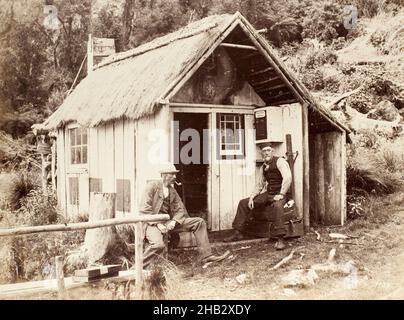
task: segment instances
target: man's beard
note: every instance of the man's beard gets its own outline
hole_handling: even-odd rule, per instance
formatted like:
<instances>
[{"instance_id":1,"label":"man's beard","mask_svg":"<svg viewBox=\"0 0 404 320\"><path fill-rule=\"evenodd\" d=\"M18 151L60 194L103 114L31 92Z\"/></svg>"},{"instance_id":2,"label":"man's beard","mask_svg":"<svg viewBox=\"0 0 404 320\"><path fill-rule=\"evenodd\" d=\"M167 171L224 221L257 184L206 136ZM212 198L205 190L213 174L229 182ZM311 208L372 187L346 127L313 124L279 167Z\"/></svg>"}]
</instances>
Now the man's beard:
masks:
<instances>
[{"instance_id":1,"label":"man's beard","mask_svg":"<svg viewBox=\"0 0 404 320\"><path fill-rule=\"evenodd\" d=\"M272 156L268 156L264 158L264 162L267 164L271 161L273 157Z\"/></svg>"}]
</instances>

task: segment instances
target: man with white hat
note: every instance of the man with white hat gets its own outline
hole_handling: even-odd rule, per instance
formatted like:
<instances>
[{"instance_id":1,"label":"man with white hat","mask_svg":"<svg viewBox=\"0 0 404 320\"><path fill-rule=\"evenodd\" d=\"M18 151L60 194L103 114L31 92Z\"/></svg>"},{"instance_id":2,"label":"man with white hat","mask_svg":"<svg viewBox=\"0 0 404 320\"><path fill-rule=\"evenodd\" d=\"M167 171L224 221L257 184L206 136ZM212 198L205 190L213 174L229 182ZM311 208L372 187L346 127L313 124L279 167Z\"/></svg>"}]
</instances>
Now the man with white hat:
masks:
<instances>
[{"instance_id":1,"label":"man with white hat","mask_svg":"<svg viewBox=\"0 0 404 320\"><path fill-rule=\"evenodd\" d=\"M274 150L271 146L264 146L261 150L264 162L260 169L259 177L255 189L249 198L243 199L239 202L236 215L233 224L234 234L224 240L225 242L236 241L244 238L243 232L244 226L248 218L254 209L260 209L270 204L275 220L271 232L271 236L278 239L274 246L278 250L283 250L286 246L283 239L286 233L286 229L284 225L284 207L286 199L285 197L292 183L292 175L287 161L283 158L273 156Z\"/></svg>"},{"instance_id":2,"label":"man with white hat","mask_svg":"<svg viewBox=\"0 0 404 320\"><path fill-rule=\"evenodd\" d=\"M189 217L186 209L178 194L173 186L176 179L176 175L179 171L172 163L165 163L160 170L161 180L151 181L147 186L145 190L141 201L140 212L144 214L169 214L170 220L164 223L158 223L152 222L147 224L145 230L145 237L149 244L144 253L144 267L147 267L153 260L157 256L164 252L165 246L162 235L174 229L176 232L185 231L190 231L194 233L196 241L198 245L200 259L202 263L220 261L226 258L230 251L220 256L213 255L209 241L207 231L207 227L205 221L199 217Z\"/></svg>"}]
</instances>

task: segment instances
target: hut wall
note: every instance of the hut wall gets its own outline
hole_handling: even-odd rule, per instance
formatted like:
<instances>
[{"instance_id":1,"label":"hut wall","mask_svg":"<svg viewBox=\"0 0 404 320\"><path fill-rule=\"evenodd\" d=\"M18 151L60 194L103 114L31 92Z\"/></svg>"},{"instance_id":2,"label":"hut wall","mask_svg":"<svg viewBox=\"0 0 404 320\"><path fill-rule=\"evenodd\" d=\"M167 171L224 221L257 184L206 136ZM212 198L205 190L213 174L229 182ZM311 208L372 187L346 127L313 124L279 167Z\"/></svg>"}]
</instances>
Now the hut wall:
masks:
<instances>
[{"instance_id":1,"label":"hut wall","mask_svg":"<svg viewBox=\"0 0 404 320\"><path fill-rule=\"evenodd\" d=\"M345 132L332 131L328 132L310 134L309 140L310 158L310 214L311 222L327 225L343 225L346 218L346 177Z\"/></svg>"},{"instance_id":2,"label":"hut wall","mask_svg":"<svg viewBox=\"0 0 404 320\"><path fill-rule=\"evenodd\" d=\"M134 210L135 196L135 172L134 167L135 149L134 151L135 138L134 121L125 119L112 122L89 129L89 152L88 156L89 162L89 188L88 192L99 192L116 193L116 210L117 216L121 216Z\"/></svg>"},{"instance_id":3,"label":"hut wall","mask_svg":"<svg viewBox=\"0 0 404 320\"><path fill-rule=\"evenodd\" d=\"M159 170L162 162L169 161L170 157L170 130L172 115L168 106L163 106L151 117L145 117L138 120L134 123L134 129L136 133L135 144L134 148L135 152L135 191L135 205L134 210L136 211L140 203L142 194L148 181L160 178Z\"/></svg>"}]
</instances>

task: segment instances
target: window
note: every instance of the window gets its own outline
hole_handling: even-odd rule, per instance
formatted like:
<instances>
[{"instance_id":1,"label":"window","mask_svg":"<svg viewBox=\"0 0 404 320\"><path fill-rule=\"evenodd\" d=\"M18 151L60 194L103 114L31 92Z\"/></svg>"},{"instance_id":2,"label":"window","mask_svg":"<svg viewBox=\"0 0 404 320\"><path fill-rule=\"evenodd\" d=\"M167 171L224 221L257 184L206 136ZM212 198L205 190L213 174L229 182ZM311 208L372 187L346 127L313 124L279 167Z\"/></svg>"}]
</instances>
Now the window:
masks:
<instances>
[{"instance_id":1,"label":"window","mask_svg":"<svg viewBox=\"0 0 404 320\"><path fill-rule=\"evenodd\" d=\"M70 139L71 157L71 164L86 164L87 162L87 130L84 128L74 128L69 130Z\"/></svg>"},{"instance_id":2,"label":"window","mask_svg":"<svg viewBox=\"0 0 404 320\"><path fill-rule=\"evenodd\" d=\"M219 158L224 159L239 159L244 157L244 116L239 114L218 114L217 120L218 124L218 152Z\"/></svg>"}]
</instances>

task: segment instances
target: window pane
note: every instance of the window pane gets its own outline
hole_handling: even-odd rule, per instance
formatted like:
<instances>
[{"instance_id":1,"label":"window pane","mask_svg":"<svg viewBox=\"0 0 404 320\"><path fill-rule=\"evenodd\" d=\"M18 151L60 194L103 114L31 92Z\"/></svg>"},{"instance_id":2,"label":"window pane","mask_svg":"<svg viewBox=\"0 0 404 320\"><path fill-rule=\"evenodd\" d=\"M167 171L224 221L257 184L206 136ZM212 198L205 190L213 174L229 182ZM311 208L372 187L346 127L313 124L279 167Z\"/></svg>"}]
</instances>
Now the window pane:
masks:
<instances>
[{"instance_id":1,"label":"window pane","mask_svg":"<svg viewBox=\"0 0 404 320\"><path fill-rule=\"evenodd\" d=\"M83 146L82 149L82 163L87 163L87 146Z\"/></svg>"},{"instance_id":2,"label":"window pane","mask_svg":"<svg viewBox=\"0 0 404 320\"><path fill-rule=\"evenodd\" d=\"M79 164L81 163L81 149L82 148L78 147L76 149L76 163Z\"/></svg>"},{"instance_id":3,"label":"window pane","mask_svg":"<svg viewBox=\"0 0 404 320\"><path fill-rule=\"evenodd\" d=\"M77 132L76 140L76 144L79 145L81 145L81 130Z\"/></svg>"},{"instance_id":4,"label":"window pane","mask_svg":"<svg viewBox=\"0 0 404 320\"><path fill-rule=\"evenodd\" d=\"M82 131L82 144L85 145L87 144L87 131L88 130L84 129Z\"/></svg>"},{"instance_id":5,"label":"window pane","mask_svg":"<svg viewBox=\"0 0 404 320\"><path fill-rule=\"evenodd\" d=\"M71 164L75 164L75 149L73 146L71 149Z\"/></svg>"},{"instance_id":6,"label":"window pane","mask_svg":"<svg viewBox=\"0 0 404 320\"><path fill-rule=\"evenodd\" d=\"M70 134L71 146L77 145L76 144L76 129L72 129L70 130Z\"/></svg>"}]
</instances>

